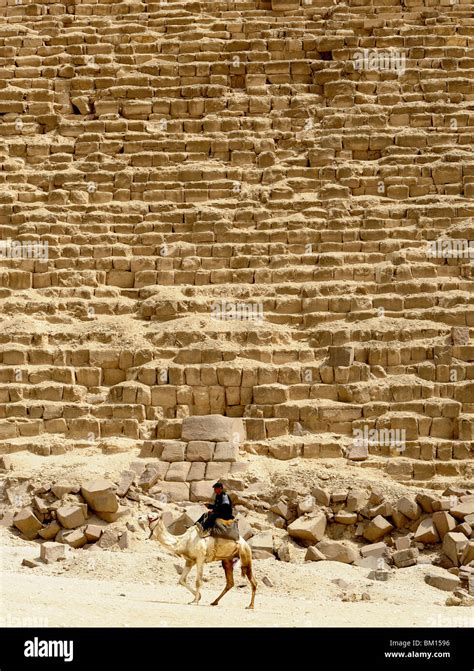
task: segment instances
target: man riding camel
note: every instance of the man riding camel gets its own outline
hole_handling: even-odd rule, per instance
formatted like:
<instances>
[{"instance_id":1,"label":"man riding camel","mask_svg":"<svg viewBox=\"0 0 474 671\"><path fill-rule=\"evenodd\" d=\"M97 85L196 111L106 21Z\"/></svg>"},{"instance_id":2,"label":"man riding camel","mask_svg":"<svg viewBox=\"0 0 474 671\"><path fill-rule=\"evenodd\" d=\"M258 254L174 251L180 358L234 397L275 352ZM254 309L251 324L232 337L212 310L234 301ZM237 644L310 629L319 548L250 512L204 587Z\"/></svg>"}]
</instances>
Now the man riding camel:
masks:
<instances>
[{"instance_id":1,"label":"man riding camel","mask_svg":"<svg viewBox=\"0 0 474 671\"><path fill-rule=\"evenodd\" d=\"M213 512L205 513L196 521L204 531L211 529L214 525L217 518L220 518L226 520L234 519L232 508L232 502L230 496L224 490L222 482L218 482L213 485L214 493L214 501L211 503L205 503L206 507Z\"/></svg>"}]
</instances>

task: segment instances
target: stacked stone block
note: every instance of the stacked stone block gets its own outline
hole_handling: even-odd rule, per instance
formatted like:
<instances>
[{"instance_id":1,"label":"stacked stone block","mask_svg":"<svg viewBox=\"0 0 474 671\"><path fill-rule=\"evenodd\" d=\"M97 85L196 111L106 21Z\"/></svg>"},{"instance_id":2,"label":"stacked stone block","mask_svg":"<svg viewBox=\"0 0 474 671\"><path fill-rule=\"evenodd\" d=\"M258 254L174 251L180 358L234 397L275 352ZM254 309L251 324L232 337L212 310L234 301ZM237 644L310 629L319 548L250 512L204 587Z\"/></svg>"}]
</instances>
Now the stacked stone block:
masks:
<instances>
[{"instance_id":1,"label":"stacked stone block","mask_svg":"<svg viewBox=\"0 0 474 671\"><path fill-rule=\"evenodd\" d=\"M394 459L384 447L369 446L370 456L385 459L387 472L399 478L469 477L474 439L472 258L429 256L427 246L440 239L472 241L472 69L471 3L376 2L369 7L289 0L200 3L200 14L192 2L130 2L31 3L8 0L0 6L0 240L49 242L48 258L0 258L0 450L30 449L45 455L119 438L137 442L180 439L179 426L185 417L215 413L243 419L254 450L278 457L340 458L355 429L407 429L404 460ZM216 323L210 317L213 302L223 300L261 305L263 322ZM356 55L395 52L406 59L404 72L356 66ZM139 343L125 344L131 322Z\"/></svg>"},{"instance_id":2,"label":"stacked stone block","mask_svg":"<svg viewBox=\"0 0 474 671\"><path fill-rule=\"evenodd\" d=\"M239 449L245 437L245 428L241 419L234 419L217 415L190 417L183 420L180 440L166 440L146 441L142 450L141 457L156 457L158 462L149 462L147 468L140 481L140 485L150 488L156 485L162 493L176 500L207 501L212 497L212 485L221 478L233 473L243 472L246 468L246 463L239 460Z\"/></svg>"}]
</instances>

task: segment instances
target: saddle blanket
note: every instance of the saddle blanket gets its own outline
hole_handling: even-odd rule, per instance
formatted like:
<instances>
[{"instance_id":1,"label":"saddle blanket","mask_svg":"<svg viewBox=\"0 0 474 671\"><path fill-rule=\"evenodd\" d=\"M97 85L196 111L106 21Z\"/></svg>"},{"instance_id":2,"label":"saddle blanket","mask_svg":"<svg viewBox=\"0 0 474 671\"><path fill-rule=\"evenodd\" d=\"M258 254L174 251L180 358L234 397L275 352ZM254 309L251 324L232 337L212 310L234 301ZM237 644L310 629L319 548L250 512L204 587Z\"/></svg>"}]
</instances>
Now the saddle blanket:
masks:
<instances>
[{"instance_id":1,"label":"saddle blanket","mask_svg":"<svg viewBox=\"0 0 474 671\"><path fill-rule=\"evenodd\" d=\"M238 541L240 536L237 522L235 519L225 520L218 517L214 525L211 529L211 536L231 540Z\"/></svg>"}]
</instances>

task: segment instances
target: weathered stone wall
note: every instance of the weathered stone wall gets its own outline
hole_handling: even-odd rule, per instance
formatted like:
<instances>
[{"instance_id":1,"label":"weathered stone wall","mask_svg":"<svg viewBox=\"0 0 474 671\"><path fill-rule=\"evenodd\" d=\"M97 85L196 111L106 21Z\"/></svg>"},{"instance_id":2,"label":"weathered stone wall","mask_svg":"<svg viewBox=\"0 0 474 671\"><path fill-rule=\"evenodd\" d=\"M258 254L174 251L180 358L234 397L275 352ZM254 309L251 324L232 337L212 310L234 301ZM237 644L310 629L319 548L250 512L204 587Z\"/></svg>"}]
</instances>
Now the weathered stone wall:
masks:
<instances>
[{"instance_id":1,"label":"weathered stone wall","mask_svg":"<svg viewBox=\"0 0 474 671\"><path fill-rule=\"evenodd\" d=\"M148 446L148 441L179 440L183 417L217 414L244 418L249 449L281 459L353 457L403 480L472 477L474 433L472 262L474 255L472 137L472 5L463 2L375 1L369 5L312 0L308 2L114 2L34 3L9 0L0 5L0 448L5 452L28 448L45 455L122 436ZM370 441L354 447L355 435L374 430Z\"/></svg>"}]
</instances>

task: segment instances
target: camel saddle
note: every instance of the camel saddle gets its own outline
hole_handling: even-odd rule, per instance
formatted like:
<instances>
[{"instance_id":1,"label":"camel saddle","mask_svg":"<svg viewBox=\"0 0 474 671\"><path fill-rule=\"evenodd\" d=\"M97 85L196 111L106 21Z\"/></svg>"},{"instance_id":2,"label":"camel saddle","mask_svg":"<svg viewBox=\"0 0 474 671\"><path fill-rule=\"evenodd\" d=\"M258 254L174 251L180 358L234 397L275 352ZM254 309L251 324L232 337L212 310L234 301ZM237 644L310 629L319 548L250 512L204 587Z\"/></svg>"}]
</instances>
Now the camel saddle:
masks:
<instances>
[{"instance_id":1,"label":"camel saddle","mask_svg":"<svg viewBox=\"0 0 474 671\"><path fill-rule=\"evenodd\" d=\"M217 518L213 526L210 530L210 535L213 537L226 539L231 540L238 541L240 536L238 526L238 522L234 519L226 520L219 518Z\"/></svg>"}]
</instances>

